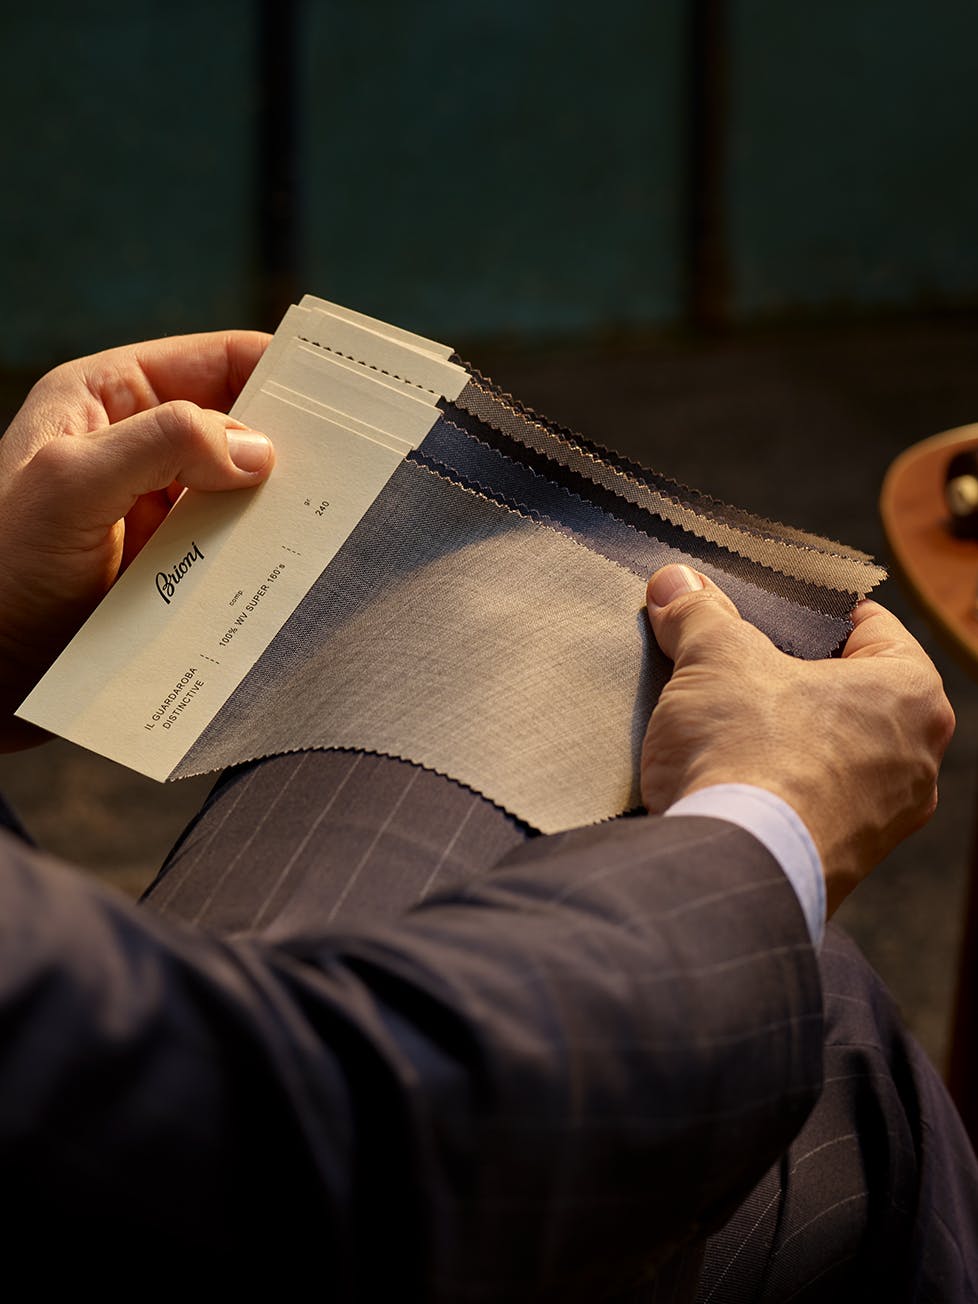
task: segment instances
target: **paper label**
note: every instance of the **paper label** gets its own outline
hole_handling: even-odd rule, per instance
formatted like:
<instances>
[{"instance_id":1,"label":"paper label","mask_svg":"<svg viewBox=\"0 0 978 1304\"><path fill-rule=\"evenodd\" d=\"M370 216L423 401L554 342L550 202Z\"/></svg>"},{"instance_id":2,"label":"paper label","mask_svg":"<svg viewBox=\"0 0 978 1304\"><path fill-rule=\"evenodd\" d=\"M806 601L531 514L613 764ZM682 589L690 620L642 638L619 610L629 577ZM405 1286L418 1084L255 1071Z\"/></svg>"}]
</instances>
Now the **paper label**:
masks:
<instances>
[{"instance_id":1,"label":"paper label","mask_svg":"<svg viewBox=\"0 0 978 1304\"><path fill-rule=\"evenodd\" d=\"M316 301L314 305L290 310L232 413L273 438L277 463L269 480L257 489L226 493L185 492L169 516L17 712L23 718L156 779L166 779L271 642L367 510L407 452L417 445L438 418L436 384L457 392L463 369L445 361L446 349L363 317ZM322 349L301 341L302 337L326 343ZM400 379L384 373L396 366Z\"/></svg>"},{"instance_id":2,"label":"paper label","mask_svg":"<svg viewBox=\"0 0 978 1304\"><path fill-rule=\"evenodd\" d=\"M268 645L350 533L402 459L400 452L360 436L314 413L262 392L252 398L252 421L275 439L278 459L275 472L261 488L225 494L185 493L152 539L20 709L20 716L158 780L166 778Z\"/></svg>"},{"instance_id":3,"label":"paper label","mask_svg":"<svg viewBox=\"0 0 978 1304\"><path fill-rule=\"evenodd\" d=\"M456 396L468 377L464 369L446 360L451 349L309 296L290 310L231 412L241 420L271 436L276 448L276 467L260 488L224 494L185 492L157 532L18 711L23 718L159 780L167 778L278 633L357 524L408 451L417 446L438 418L437 399Z\"/></svg>"}]
</instances>

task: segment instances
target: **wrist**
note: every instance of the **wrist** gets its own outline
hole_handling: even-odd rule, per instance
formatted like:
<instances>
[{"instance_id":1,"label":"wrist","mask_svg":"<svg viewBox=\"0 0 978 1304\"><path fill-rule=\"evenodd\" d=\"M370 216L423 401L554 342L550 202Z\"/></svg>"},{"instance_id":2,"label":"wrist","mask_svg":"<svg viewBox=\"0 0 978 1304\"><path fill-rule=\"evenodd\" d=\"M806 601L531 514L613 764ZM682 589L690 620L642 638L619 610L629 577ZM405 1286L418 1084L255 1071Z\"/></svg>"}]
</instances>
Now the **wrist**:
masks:
<instances>
[{"instance_id":1,"label":"wrist","mask_svg":"<svg viewBox=\"0 0 978 1304\"><path fill-rule=\"evenodd\" d=\"M721 819L739 826L758 840L774 858L796 893L813 944L817 946L823 935L826 916L826 886L821 858L809 830L793 806L767 788L741 782L725 782L698 789L666 809L665 815L698 815Z\"/></svg>"},{"instance_id":2,"label":"wrist","mask_svg":"<svg viewBox=\"0 0 978 1304\"><path fill-rule=\"evenodd\" d=\"M865 847L859 829L851 824L837 799L827 799L825 787L813 783L812 773L797 767L797 774L789 766L775 779L766 768L757 773L739 765L726 768L705 770L688 781L673 799L673 804L688 796L721 786L744 786L770 794L794 813L810 840L820 865L824 883L825 914L829 919L880 857Z\"/></svg>"}]
</instances>

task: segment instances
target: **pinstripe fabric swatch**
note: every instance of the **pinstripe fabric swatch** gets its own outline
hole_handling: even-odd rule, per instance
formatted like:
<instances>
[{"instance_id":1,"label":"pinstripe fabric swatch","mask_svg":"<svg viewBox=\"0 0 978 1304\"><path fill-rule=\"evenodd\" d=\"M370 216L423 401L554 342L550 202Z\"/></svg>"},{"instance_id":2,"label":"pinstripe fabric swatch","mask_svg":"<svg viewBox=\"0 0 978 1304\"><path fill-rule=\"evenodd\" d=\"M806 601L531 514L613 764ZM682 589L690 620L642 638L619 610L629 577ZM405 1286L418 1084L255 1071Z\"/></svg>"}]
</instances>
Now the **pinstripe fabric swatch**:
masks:
<instances>
[{"instance_id":1,"label":"pinstripe fabric swatch","mask_svg":"<svg viewBox=\"0 0 978 1304\"><path fill-rule=\"evenodd\" d=\"M788 653L808 657L830 656L845 640L852 605L883 575L866 555L729 507L621 458L529 411L430 341L395 338L383 324L338 319L343 311L308 299L288 317L250 387L304 387L304 398L326 406L369 438L375 422L407 450L400 465L300 605L173 772L176 778L267 755L314 748L350 748L407 759L467 785L541 831L552 832L613 817L637 806L638 753L648 716L669 669L648 633L644 613L644 582L655 567L677 560L702 570L730 594L742 613Z\"/></svg>"}]
</instances>

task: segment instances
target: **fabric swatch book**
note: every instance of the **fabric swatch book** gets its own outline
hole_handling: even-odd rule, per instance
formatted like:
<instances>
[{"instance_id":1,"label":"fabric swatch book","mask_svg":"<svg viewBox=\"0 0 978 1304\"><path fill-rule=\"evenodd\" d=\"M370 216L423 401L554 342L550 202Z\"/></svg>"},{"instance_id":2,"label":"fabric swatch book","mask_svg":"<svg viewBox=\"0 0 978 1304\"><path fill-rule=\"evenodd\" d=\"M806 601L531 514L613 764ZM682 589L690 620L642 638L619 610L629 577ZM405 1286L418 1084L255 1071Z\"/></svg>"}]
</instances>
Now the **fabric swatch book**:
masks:
<instances>
[{"instance_id":1,"label":"fabric swatch book","mask_svg":"<svg viewBox=\"0 0 978 1304\"><path fill-rule=\"evenodd\" d=\"M618 456L524 407L441 344L309 296L289 310L232 412L274 439L276 470L261 488L226 494L184 493L169 516L18 712L22 717L161 781L211 771L255 757L313 748L357 748L403 758L461 781L544 833L600 821L638 806L638 759L647 718L670 669L649 632L643 603L647 576L666 561L682 561L709 575L782 650L818 659L835 653L849 633L848 612L885 574L866 554L734 508Z\"/></svg>"}]
</instances>

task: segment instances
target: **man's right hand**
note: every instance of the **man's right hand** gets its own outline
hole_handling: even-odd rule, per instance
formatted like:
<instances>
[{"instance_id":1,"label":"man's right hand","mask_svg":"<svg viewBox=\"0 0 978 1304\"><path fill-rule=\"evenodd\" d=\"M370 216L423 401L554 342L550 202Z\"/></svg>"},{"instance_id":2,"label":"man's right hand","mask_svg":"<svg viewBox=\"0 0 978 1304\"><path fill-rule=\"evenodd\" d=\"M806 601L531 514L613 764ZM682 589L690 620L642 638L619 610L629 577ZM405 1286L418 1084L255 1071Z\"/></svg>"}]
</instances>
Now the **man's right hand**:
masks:
<instances>
[{"instance_id":1,"label":"man's right hand","mask_svg":"<svg viewBox=\"0 0 978 1304\"><path fill-rule=\"evenodd\" d=\"M937 671L923 649L894 616L872 600L859 603L852 616L854 629L839 660L803 661L780 652L762 632L740 618L732 602L712 582L683 566L668 566L652 575L648 588L648 615L661 648L674 662L674 672L651 716L642 755L642 797L650 812L660 812L684 795L717 783L743 782L767 789L787 801L804 821L823 860L829 914L894 846L928 820L936 807L938 766L954 730L954 716Z\"/></svg>"},{"instance_id":2,"label":"man's right hand","mask_svg":"<svg viewBox=\"0 0 978 1304\"><path fill-rule=\"evenodd\" d=\"M36 384L0 443L0 752L34 745L46 736L11 714L164 518L182 487L211 491L253 489L268 476L275 458L269 439L225 415L271 338L258 332L232 331L179 337L116 348L59 366Z\"/></svg>"}]
</instances>

